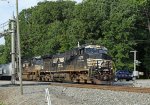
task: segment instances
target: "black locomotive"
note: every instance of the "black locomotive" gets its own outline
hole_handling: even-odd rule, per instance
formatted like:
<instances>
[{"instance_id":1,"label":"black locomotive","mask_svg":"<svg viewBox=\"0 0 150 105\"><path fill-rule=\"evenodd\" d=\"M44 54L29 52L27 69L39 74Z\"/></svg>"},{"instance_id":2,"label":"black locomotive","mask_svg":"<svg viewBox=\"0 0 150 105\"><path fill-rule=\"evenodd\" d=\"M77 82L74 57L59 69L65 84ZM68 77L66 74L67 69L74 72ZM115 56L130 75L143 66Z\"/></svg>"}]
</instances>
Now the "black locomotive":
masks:
<instances>
[{"instance_id":1,"label":"black locomotive","mask_svg":"<svg viewBox=\"0 0 150 105\"><path fill-rule=\"evenodd\" d=\"M47 55L40 57L34 57L31 62L24 62L23 65L23 79L29 80L48 81L62 81L60 82L66 81L70 82L93 83L100 83L103 81L109 81L113 80L113 74L112 59L107 53L107 48L97 45L84 45L79 47L78 47L64 53L53 55Z\"/></svg>"}]
</instances>

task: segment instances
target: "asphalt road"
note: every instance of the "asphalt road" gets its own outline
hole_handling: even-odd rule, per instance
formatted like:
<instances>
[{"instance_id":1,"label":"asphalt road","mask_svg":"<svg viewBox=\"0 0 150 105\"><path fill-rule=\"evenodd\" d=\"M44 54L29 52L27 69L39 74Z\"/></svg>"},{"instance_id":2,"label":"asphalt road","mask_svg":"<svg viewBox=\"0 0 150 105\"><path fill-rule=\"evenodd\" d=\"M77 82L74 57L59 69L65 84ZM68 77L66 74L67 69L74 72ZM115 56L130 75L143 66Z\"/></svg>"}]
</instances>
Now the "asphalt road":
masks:
<instances>
[{"instance_id":1,"label":"asphalt road","mask_svg":"<svg viewBox=\"0 0 150 105\"><path fill-rule=\"evenodd\" d=\"M123 81L118 81L113 83L113 85L122 86L133 86L134 81L129 81L121 80Z\"/></svg>"},{"instance_id":2,"label":"asphalt road","mask_svg":"<svg viewBox=\"0 0 150 105\"><path fill-rule=\"evenodd\" d=\"M5 87L16 86L20 86L20 82L18 81L15 82L15 85L12 85L11 81L6 80L8 81L4 80L0 80L0 87ZM30 81L23 81L23 86L32 85L47 85L52 83L49 82L44 82Z\"/></svg>"},{"instance_id":3,"label":"asphalt road","mask_svg":"<svg viewBox=\"0 0 150 105\"><path fill-rule=\"evenodd\" d=\"M30 85L47 85L52 83L56 83L54 82L44 82L30 81L23 81L23 85L25 86ZM20 84L20 82L18 81L15 82L15 85L12 85L10 80L5 81L7 80L0 80L0 87L4 87L15 86L19 86ZM114 82L113 85L118 86L132 86L134 81L116 81L118 82Z\"/></svg>"}]
</instances>

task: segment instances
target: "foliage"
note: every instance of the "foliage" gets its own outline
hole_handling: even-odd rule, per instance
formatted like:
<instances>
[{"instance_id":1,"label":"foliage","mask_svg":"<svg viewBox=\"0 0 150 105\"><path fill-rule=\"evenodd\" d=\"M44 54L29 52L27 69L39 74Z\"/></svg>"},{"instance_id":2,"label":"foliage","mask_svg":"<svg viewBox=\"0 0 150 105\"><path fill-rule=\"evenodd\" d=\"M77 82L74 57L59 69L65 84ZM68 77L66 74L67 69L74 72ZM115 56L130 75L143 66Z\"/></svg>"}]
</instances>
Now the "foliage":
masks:
<instances>
[{"instance_id":1,"label":"foliage","mask_svg":"<svg viewBox=\"0 0 150 105\"><path fill-rule=\"evenodd\" d=\"M130 65L131 63L129 58L129 54L135 44L134 40L133 39L134 33L133 35L134 29L134 25L136 21L137 14L136 9L137 3L133 2L133 0L121 0L113 1L107 0L105 1L108 6L107 6L106 10L108 10L110 11L107 11L107 15L105 19L102 23L102 33L104 37L99 39L101 43L108 47L108 49L111 49L110 52L111 55L113 56L114 60L117 64L117 68L129 67L132 65Z\"/></svg>"},{"instance_id":2,"label":"foliage","mask_svg":"<svg viewBox=\"0 0 150 105\"><path fill-rule=\"evenodd\" d=\"M3 55L5 46L4 45L0 45L0 64L2 64L4 60L3 59Z\"/></svg>"},{"instance_id":3,"label":"foliage","mask_svg":"<svg viewBox=\"0 0 150 105\"><path fill-rule=\"evenodd\" d=\"M109 53L112 57L114 61L116 69L122 69L124 68L133 69L133 53L130 53L131 50L138 50L138 59L143 62L138 69L149 70L150 57L149 53L150 45L149 41L150 39L150 0L84 0L82 3L78 4L73 1L66 1L60 0L58 1L52 1L40 2L37 6L27 9L21 11L19 15L20 23L21 47L22 56L26 58L31 58L29 57L50 54L54 54L66 51L71 49L76 46L78 41L80 44L91 43L103 45L109 49ZM10 58L9 56L10 50L10 38L6 38L6 44L4 50L3 59L2 56L0 62L8 62Z\"/></svg>"},{"instance_id":4,"label":"foliage","mask_svg":"<svg viewBox=\"0 0 150 105\"><path fill-rule=\"evenodd\" d=\"M0 64L4 64L10 62L10 51L11 47L10 44L11 40L10 42L10 36L6 35L8 36L5 36L5 41L6 39L5 44L6 45L0 45Z\"/></svg>"}]
</instances>

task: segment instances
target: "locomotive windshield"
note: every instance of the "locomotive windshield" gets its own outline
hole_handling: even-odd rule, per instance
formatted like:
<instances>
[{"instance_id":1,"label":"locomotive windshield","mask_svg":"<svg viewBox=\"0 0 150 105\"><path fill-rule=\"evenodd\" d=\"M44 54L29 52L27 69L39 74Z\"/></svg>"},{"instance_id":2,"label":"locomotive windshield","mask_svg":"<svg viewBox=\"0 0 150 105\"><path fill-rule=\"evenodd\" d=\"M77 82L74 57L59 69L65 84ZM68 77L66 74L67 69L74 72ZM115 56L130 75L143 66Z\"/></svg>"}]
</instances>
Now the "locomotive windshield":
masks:
<instances>
[{"instance_id":1,"label":"locomotive windshield","mask_svg":"<svg viewBox=\"0 0 150 105\"><path fill-rule=\"evenodd\" d=\"M85 52L88 54L103 54L101 53L107 54L107 50L105 49L92 48L85 48Z\"/></svg>"},{"instance_id":2,"label":"locomotive windshield","mask_svg":"<svg viewBox=\"0 0 150 105\"><path fill-rule=\"evenodd\" d=\"M35 58L37 57L33 58L33 64L36 65L42 65L43 63L43 59L41 58Z\"/></svg>"}]
</instances>

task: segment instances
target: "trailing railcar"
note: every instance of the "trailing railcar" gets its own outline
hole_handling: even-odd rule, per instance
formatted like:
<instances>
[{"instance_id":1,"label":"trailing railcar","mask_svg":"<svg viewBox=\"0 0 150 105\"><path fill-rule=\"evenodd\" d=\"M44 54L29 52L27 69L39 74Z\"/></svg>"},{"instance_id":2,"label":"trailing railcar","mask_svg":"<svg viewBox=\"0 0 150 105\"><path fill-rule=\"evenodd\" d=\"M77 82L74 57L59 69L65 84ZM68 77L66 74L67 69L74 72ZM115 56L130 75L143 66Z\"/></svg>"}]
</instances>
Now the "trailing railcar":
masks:
<instances>
[{"instance_id":1,"label":"trailing railcar","mask_svg":"<svg viewBox=\"0 0 150 105\"><path fill-rule=\"evenodd\" d=\"M109 81L113 80L112 60L112 59L107 53L107 48L97 45L85 45L78 47L64 53L54 55L50 55L44 56L38 58L34 58L30 63L24 63L24 70L23 74L25 78L23 78L29 80L48 81L66 81L70 82L87 83L100 83L103 81Z\"/></svg>"},{"instance_id":2,"label":"trailing railcar","mask_svg":"<svg viewBox=\"0 0 150 105\"><path fill-rule=\"evenodd\" d=\"M12 71L12 67L11 63L7 63L9 64L0 64L0 80L2 78L7 79L11 79Z\"/></svg>"}]
</instances>

